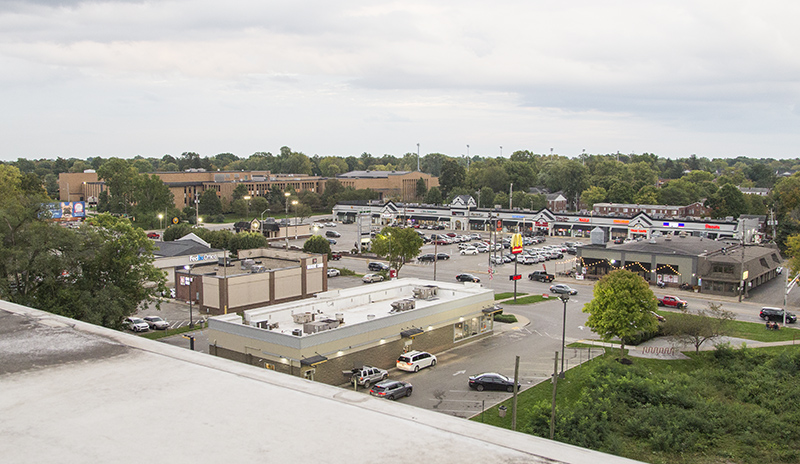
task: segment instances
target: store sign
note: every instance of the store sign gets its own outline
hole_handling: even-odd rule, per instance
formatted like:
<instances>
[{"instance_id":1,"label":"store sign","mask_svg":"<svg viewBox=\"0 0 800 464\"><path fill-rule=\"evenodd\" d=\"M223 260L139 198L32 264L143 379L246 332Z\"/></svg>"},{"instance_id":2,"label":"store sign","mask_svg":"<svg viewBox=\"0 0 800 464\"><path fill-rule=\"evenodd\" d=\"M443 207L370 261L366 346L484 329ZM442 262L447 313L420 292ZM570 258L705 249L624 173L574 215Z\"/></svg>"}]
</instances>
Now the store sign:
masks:
<instances>
[{"instance_id":1,"label":"store sign","mask_svg":"<svg viewBox=\"0 0 800 464\"><path fill-rule=\"evenodd\" d=\"M705 227L707 229L720 229L720 226L718 225L706 224Z\"/></svg>"},{"instance_id":2,"label":"store sign","mask_svg":"<svg viewBox=\"0 0 800 464\"><path fill-rule=\"evenodd\" d=\"M218 256L214 254L199 254L197 255L193 255L189 256L189 261L192 262L218 261Z\"/></svg>"},{"instance_id":3,"label":"store sign","mask_svg":"<svg viewBox=\"0 0 800 464\"><path fill-rule=\"evenodd\" d=\"M643 229L631 229L632 234L633 233L637 233L646 234L647 232L647 230Z\"/></svg>"},{"instance_id":4,"label":"store sign","mask_svg":"<svg viewBox=\"0 0 800 464\"><path fill-rule=\"evenodd\" d=\"M523 240L522 235L517 233L513 235L511 241L510 245L512 254L520 254L523 250Z\"/></svg>"},{"instance_id":5,"label":"store sign","mask_svg":"<svg viewBox=\"0 0 800 464\"><path fill-rule=\"evenodd\" d=\"M579 222L588 223L590 222L590 218L579 218L577 219Z\"/></svg>"},{"instance_id":6,"label":"store sign","mask_svg":"<svg viewBox=\"0 0 800 464\"><path fill-rule=\"evenodd\" d=\"M619 219L615 219L614 218L613 223L618 224L629 224L630 221L628 220Z\"/></svg>"},{"instance_id":7,"label":"store sign","mask_svg":"<svg viewBox=\"0 0 800 464\"><path fill-rule=\"evenodd\" d=\"M548 223L546 222L542 222L538 221L534 224L538 227L548 227Z\"/></svg>"},{"instance_id":8,"label":"store sign","mask_svg":"<svg viewBox=\"0 0 800 464\"><path fill-rule=\"evenodd\" d=\"M685 227L685 224L683 223L679 223L663 222L663 226L666 227Z\"/></svg>"}]
</instances>

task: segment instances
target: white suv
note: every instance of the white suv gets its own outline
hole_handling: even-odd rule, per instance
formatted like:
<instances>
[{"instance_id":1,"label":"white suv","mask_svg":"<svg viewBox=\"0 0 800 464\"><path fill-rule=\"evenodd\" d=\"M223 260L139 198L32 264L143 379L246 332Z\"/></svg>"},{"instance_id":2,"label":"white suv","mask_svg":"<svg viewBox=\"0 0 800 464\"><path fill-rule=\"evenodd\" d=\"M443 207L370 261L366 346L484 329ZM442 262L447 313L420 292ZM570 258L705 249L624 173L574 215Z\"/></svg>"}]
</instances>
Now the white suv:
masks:
<instances>
[{"instance_id":1,"label":"white suv","mask_svg":"<svg viewBox=\"0 0 800 464\"><path fill-rule=\"evenodd\" d=\"M435 356L429 353L421 351L411 351L400 356L397 361L396 366L398 369L411 372L417 372L422 368L428 367L436 365L437 360Z\"/></svg>"},{"instance_id":2,"label":"white suv","mask_svg":"<svg viewBox=\"0 0 800 464\"><path fill-rule=\"evenodd\" d=\"M125 321L124 320L124 325L131 330L135 332L145 332L149 330L149 326L147 322L137 317L127 317Z\"/></svg>"}]
</instances>

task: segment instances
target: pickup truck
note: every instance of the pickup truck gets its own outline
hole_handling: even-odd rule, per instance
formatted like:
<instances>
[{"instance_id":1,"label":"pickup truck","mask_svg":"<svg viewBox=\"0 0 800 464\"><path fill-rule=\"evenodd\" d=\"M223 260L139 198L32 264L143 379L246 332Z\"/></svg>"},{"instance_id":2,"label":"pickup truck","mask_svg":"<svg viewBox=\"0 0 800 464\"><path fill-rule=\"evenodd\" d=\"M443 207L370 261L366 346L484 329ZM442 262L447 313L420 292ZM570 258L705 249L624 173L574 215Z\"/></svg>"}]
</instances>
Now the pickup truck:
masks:
<instances>
[{"instance_id":1,"label":"pickup truck","mask_svg":"<svg viewBox=\"0 0 800 464\"><path fill-rule=\"evenodd\" d=\"M371 384L387 379L388 371L383 369L369 366L362 366L364 367L352 369L352 381L356 381L359 385L367 387Z\"/></svg>"},{"instance_id":2,"label":"pickup truck","mask_svg":"<svg viewBox=\"0 0 800 464\"><path fill-rule=\"evenodd\" d=\"M665 295L665 296L658 298L658 306L672 307L680 309L686 308L689 303L677 297L673 296Z\"/></svg>"},{"instance_id":3,"label":"pickup truck","mask_svg":"<svg viewBox=\"0 0 800 464\"><path fill-rule=\"evenodd\" d=\"M534 271L528 275L529 280L535 281L546 282L551 282L555 279L553 274L549 274L544 271Z\"/></svg>"}]
</instances>

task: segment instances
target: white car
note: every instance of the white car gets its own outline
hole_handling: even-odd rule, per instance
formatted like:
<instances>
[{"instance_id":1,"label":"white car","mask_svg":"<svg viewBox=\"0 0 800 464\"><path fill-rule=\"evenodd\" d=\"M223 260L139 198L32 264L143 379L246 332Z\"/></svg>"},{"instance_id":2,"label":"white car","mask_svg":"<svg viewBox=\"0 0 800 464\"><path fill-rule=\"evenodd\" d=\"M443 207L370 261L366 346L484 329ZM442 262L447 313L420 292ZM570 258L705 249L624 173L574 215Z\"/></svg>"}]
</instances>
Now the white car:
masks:
<instances>
[{"instance_id":1,"label":"white car","mask_svg":"<svg viewBox=\"0 0 800 464\"><path fill-rule=\"evenodd\" d=\"M124 325L129 329L135 332L145 332L149 330L149 324L141 318L135 317L127 317L125 321L124 320Z\"/></svg>"},{"instance_id":2,"label":"white car","mask_svg":"<svg viewBox=\"0 0 800 464\"><path fill-rule=\"evenodd\" d=\"M477 255L478 253L478 249L474 247L469 247L460 251L461 256L462 255Z\"/></svg>"},{"instance_id":3,"label":"white car","mask_svg":"<svg viewBox=\"0 0 800 464\"><path fill-rule=\"evenodd\" d=\"M154 329L164 330L169 328L169 323L165 320L158 316L146 316L142 319L148 324L149 328Z\"/></svg>"},{"instance_id":4,"label":"white car","mask_svg":"<svg viewBox=\"0 0 800 464\"><path fill-rule=\"evenodd\" d=\"M340 271L337 269L333 268L329 268L327 271L327 275L330 279L330 277L335 277L340 275Z\"/></svg>"},{"instance_id":5,"label":"white car","mask_svg":"<svg viewBox=\"0 0 800 464\"><path fill-rule=\"evenodd\" d=\"M366 274L362 279L363 282L366 283L380 282L384 280L383 276L379 274Z\"/></svg>"},{"instance_id":6,"label":"white car","mask_svg":"<svg viewBox=\"0 0 800 464\"><path fill-rule=\"evenodd\" d=\"M436 366L437 360L435 356L429 353L421 351L411 351L400 356L396 362L396 366L398 369L410 372L418 372L421 368Z\"/></svg>"}]
</instances>

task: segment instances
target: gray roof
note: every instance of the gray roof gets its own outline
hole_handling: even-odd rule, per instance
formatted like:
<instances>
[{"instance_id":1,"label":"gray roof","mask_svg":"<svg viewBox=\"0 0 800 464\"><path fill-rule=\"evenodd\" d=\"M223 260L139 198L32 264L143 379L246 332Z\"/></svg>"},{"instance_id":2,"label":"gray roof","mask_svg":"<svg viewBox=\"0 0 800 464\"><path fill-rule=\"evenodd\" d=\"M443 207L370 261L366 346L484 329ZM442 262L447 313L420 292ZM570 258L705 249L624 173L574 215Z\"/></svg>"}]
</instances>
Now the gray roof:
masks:
<instances>
[{"instance_id":1,"label":"gray roof","mask_svg":"<svg viewBox=\"0 0 800 464\"><path fill-rule=\"evenodd\" d=\"M178 240L174 241L161 241L155 242L155 249L153 253L155 257L170 257L191 255L218 251L222 250L215 249L190 240Z\"/></svg>"},{"instance_id":2,"label":"gray roof","mask_svg":"<svg viewBox=\"0 0 800 464\"><path fill-rule=\"evenodd\" d=\"M650 240L646 239L617 245L609 245L608 249L632 252L639 252L651 254L663 254L693 256L698 256L705 253L711 253L719 251L723 248L730 248L732 245L725 241L719 241L689 236L683 237L673 236L669 241L664 237L656 237ZM652 241L656 243L649 243Z\"/></svg>"},{"instance_id":3,"label":"gray roof","mask_svg":"<svg viewBox=\"0 0 800 464\"><path fill-rule=\"evenodd\" d=\"M335 177L339 178L386 178L390 175L402 175L410 173L412 171L373 171L370 170L366 171L351 171L346 173L340 174Z\"/></svg>"},{"instance_id":4,"label":"gray roof","mask_svg":"<svg viewBox=\"0 0 800 464\"><path fill-rule=\"evenodd\" d=\"M93 462L138 463L150 452L158 461L207 463L224 461L240 463L320 461L333 464L353 462L354 449L376 462L394 462L409 454L409 443L436 443L425 450L426 459L443 464L473 462L580 463L598 462L620 464L633 461L404 404L374 398L365 393L336 387L217 357L6 302L0 301L0 415L0 432L4 462L25 463L60 462L64 463ZM122 444L130 444L140 452L120 452ZM387 439L387 433L368 433L379 429L401 439Z\"/></svg>"}]
</instances>

